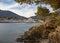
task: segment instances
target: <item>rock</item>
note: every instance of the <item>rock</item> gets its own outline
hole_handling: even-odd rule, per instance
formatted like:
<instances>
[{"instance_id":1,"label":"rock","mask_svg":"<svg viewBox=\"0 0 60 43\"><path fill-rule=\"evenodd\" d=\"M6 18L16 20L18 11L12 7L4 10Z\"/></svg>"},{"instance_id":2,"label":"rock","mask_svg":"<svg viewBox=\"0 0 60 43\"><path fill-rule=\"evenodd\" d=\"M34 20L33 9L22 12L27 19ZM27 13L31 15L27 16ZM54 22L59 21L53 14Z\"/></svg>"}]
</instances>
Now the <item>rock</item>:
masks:
<instances>
[{"instance_id":1,"label":"rock","mask_svg":"<svg viewBox=\"0 0 60 43\"><path fill-rule=\"evenodd\" d=\"M49 43L60 43L60 26L58 26L55 31L56 32L51 32L49 35Z\"/></svg>"},{"instance_id":2,"label":"rock","mask_svg":"<svg viewBox=\"0 0 60 43\"><path fill-rule=\"evenodd\" d=\"M56 19L51 19L40 24L40 25L34 26L32 27L28 31L24 33L24 35L22 35L22 37L20 38L20 41L24 41L27 40L27 41L30 41L29 43L35 43L36 41L37 43L44 43L45 42L45 39L48 39L48 41L46 40L46 43L60 43L60 26L57 25L54 25L56 22L55 21L56 21ZM42 41L41 41L42 38ZM18 40L19 41L19 40ZM38 41L38 42L37 41ZM42 42L43 41L43 42ZM49 42L48 41L49 41Z\"/></svg>"}]
</instances>

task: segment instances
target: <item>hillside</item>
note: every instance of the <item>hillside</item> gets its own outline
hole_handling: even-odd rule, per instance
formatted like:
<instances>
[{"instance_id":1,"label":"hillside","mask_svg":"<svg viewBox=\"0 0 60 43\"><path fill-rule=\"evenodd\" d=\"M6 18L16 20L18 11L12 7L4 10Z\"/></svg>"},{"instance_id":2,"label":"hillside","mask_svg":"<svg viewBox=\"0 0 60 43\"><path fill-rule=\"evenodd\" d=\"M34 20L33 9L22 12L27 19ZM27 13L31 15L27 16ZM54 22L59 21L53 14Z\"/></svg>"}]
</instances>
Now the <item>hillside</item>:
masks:
<instances>
[{"instance_id":1,"label":"hillside","mask_svg":"<svg viewBox=\"0 0 60 43\"><path fill-rule=\"evenodd\" d=\"M30 18L35 19L39 18L36 16L31 16Z\"/></svg>"},{"instance_id":2,"label":"hillside","mask_svg":"<svg viewBox=\"0 0 60 43\"><path fill-rule=\"evenodd\" d=\"M28 19L26 17L20 16L10 11L2 10L0 10L0 17L6 17L10 18L11 16L13 18L14 17L18 19Z\"/></svg>"}]
</instances>

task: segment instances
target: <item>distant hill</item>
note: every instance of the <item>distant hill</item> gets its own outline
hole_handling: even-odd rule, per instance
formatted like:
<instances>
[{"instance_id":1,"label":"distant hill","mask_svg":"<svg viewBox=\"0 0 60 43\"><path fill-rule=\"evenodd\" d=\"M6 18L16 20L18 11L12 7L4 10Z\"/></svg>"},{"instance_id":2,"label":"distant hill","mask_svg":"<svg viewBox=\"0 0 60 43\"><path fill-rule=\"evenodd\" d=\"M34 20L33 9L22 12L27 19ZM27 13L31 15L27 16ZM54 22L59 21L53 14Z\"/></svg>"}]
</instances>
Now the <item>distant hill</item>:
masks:
<instances>
[{"instance_id":1,"label":"distant hill","mask_svg":"<svg viewBox=\"0 0 60 43\"><path fill-rule=\"evenodd\" d=\"M36 16L31 16L30 18L35 19L39 18Z\"/></svg>"},{"instance_id":2,"label":"distant hill","mask_svg":"<svg viewBox=\"0 0 60 43\"><path fill-rule=\"evenodd\" d=\"M10 11L2 10L0 10L0 17L16 17L18 19L28 19L26 17L20 16Z\"/></svg>"}]
</instances>

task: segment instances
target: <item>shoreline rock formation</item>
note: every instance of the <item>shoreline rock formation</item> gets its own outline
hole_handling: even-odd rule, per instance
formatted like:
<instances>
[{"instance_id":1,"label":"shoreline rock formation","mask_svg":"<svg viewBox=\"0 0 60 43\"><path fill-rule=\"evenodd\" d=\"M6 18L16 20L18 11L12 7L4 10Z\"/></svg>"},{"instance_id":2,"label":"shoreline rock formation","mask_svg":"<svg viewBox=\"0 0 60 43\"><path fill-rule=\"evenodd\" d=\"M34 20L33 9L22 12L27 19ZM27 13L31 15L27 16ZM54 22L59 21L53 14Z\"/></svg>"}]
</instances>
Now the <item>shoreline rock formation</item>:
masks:
<instances>
[{"instance_id":1,"label":"shoreline rock formation","mask_svg":"<svg viewBox=\"0 0 60 43\"><path fill-rule=\"evenodd\" d=\"M19 38L16 39L17 43L18 42L31 43L60 43L60 25L58 25L59 23L55 25L57 19L55 18L56 19L52 18L54 19L49 19L49 20L44 22L39 25L31 27L29 30L24 33L24 35L23 35Z\"/></svg>"}]
</instances>

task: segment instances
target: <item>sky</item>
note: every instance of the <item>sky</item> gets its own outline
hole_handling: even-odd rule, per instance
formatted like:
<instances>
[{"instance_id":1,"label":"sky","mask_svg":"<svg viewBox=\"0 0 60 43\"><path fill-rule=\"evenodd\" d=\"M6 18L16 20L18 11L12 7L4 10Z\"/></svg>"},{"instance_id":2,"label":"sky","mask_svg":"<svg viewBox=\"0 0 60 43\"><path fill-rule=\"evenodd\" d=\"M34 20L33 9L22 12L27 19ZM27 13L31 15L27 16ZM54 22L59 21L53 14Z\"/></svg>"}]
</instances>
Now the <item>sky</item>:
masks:
<instances>
[{"instance_id":1,"label":"sky","mask_svg":"<svg viewBox=\"0 0 60 43\"><path fill-rule=\"evenodd\" d=\"M24 4L21 5L13 0L0 0L0 10L7 10L15 13L22 16L28 17L35 16L35 14L37 11L37 5L33 4L32 5ZM47 5L42 5L43 7L47 7L50 11L51 13L53 10L49 4L49 6Z\"/></svg>"}]
</instances>

